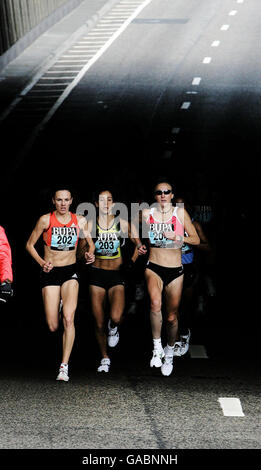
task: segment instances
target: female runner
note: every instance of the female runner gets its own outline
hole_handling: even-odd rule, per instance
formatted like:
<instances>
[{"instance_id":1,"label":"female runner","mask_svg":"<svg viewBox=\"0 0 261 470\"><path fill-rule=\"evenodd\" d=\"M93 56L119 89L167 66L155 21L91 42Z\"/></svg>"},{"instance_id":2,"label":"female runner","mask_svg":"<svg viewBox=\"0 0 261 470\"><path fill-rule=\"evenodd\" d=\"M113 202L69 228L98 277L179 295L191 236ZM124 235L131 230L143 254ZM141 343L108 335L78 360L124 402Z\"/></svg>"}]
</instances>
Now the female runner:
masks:
<instances>
[{"instance_id":1,"label":"female runner","mask_svg":"<svg viewBox=\"0 0 261 470\"><path fill-rule=\"evenodd\" d=\"M122 260L121 246L123 246L125 236L128 236L128 222L120 218L117 224L112 211L114 203L112 192L108 190L103 190L97 194L95 203L98 210L98 216L96 222L95 261L92 265L90 271L89 287L92 309L96 325L96 336L101 354L102 359L97 372L109 372L111 362L107 350L107 342L110 347L114 347L118 344L119 338L119 326L121 322L125 304L125 298L124 277L121 270ZM105 320L105 309L107 296L109 304L108 339L106 335ZM95 222L91 221L88 224L89 233L93 233L94 226Z\"/></svg>"},{"instance_id":2,"label":"female runner","mask_svg":"<svg viewBox=\"0 0 261 470\"><path fill-rule=\"evenodd\" d=\"M182 207L173 207L172 200L174 196L171 184L167 180L163 180L156 185L154 192L156 203L153 208L144 210L142 214L144 221L147 225L150 245L149 252L149 259L146 267L145 274L150 302L150 318L154 348L152 358L150 362L150 367L161 367L162 374L166 376L170 375L173 369L173 362L174 346L178 328L178 309L182 293L183 277L183 268L181 260L181 247L183 242L184 230L189 234L186 239L191 245L195 245L199 243L199 238L188 214ZM161 342L162 318L162 294L164 290L166 302L166 317L167 346L163 349ZM135 242L141 256L147 252L146 246L142 244L138 237Z\"/></svg>"},{"instance_id":3,"label":"female runner","mask_svg":"<svg viewBox=\"0 0 261 470\"><path fill-rule=\"evenodd\" d=\"M55 191L52 201L55 207L55 211L41 216L27 242L26 248L29 253L42 268L41 279L42 294L47 323L51 332L57 331L59 324L59 313L60 301L62 301L63 321L64 330L63 335L62 360L56 380L69 381L68 370L68 364L71 352L73 347L75 336L74 316L77 305L79 284L76 261L76 250L81 230L87 241L90 248L86 254L86 262L91 263L95 260L94 251L94 244L86 229L86 221L84 217L74 214L69 211L72 201L71 191L64 189ZM41 235L43 235L44 247L44 255L42 258L35 249L35 245Z\"/></svg>"}]
</instances>

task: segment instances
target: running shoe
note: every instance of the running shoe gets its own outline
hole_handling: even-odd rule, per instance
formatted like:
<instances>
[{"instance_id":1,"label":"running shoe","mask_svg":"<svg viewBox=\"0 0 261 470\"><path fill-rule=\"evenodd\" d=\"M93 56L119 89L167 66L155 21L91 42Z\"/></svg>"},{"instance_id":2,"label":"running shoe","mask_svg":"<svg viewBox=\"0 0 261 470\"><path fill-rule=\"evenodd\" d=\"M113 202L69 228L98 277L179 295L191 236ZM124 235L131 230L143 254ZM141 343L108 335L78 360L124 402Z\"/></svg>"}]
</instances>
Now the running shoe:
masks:
<instances>
[{"instance_id":1,"label":"running shoe","mask_svg":"<svg viewBox=\"0 0 261 470\"><path fill-rule=\"evenodd\" d=\"M150 362L150 367L154 367L158 368L162 366L162 359L164 356L164 352L163 348L159 349L155 349L153 350L153 354L152 358Z\"/></svg>"},{"instance_id":2,"label":"running shoe","mask_svg":"<svg viewBox=\"0 0 261 470\"><path fill-rule=\"evenodd\" d=\"M187 353L189 349L189 343L191 335L191 333L189 329L188 331L188 335L180 335L180 346L179 351L181 356Z\"/></svg>"},{"instance_id":3,"label":"running shoe","mask_svg":"<svg viewBox=\"0 0 261 470\"><path fill-rule=\"evenodd\" d=\"M164 350L164 361L161 367L161 369L162 375L167 376L168 376L172 373L173 367L173 354L169 354L169 352L167 349L167 347L165 347Z\"/></svg>"},{"instance_id":4,"label":"running shoe","mask_svg":"<svg viewBox=\"0 0 261 470\"><path fill-rule=\"evenodd\" d=\"M179 341L180 342L176 342L174 346L174 356L179 356L183 355L181 353L181 342Z\"/></svg>"},{"instance_id":5,"label":"running shoe","mask_svg":"<svg viewBox=\"0 0 261 470\"><path fill-rule=\"evenodd\" d=\"M105 373L109 372L110 364L110 359L108 358L103 358L101 361L100 365L97 370L99 372L107 372Z\"/></svg>"},{"instance_id":6,"label":"running shoe","mask_svg":"<svg viewBox=\"0 0 261 470\"><path fill-rule=\"evenodd\" d=\"M108 344L110 347L114 347L118 344L119 340L119 336L118 327L111 328L111 320L109 320L108 325Z\"/></svg>"},{"instance_id":7,"label":"running shoe","mask_svg":"<svg viewBox=\"0 0 261 470\"><path fill-rule=\"evenodd\" d=\"M58 375L56 379L56 380L61 381L69 382L68 369L68 365L66 366L65 364L61 364Z\"/></svg>"}]
</instances>

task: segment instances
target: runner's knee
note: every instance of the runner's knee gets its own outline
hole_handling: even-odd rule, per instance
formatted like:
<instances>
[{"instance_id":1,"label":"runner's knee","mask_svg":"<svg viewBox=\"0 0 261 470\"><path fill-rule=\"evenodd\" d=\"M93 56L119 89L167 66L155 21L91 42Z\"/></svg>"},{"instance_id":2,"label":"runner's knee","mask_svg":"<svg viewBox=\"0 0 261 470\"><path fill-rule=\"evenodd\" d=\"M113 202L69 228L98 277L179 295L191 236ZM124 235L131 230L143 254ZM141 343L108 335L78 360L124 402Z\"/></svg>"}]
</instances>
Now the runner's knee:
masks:
<instances>
[{"instance_id":1,"label":"runner's knee","mask_svg":"<svg viewBox=\"0 0 261 470\"><path fill-rule=\"evenodd\" d=\"M71 312L67 314L63 311L63 320L64 328L67 329L72 327L73 325L74 327L74 312Z\"/></svg>"},{"instance_id":2,"label":"runner's knee","mask_svg":"<svg viewBox=\"0 0 261 470\"><path fill-rule=\"evenodd\" d=\"M178 311L176 310L174 311L173 311L167 315L167 322L173 324L171 325L176 326L178 321Z\"/></svg>"},{"instance_id":3,"label":"runner's knee","mask_svg":"<svg viewBox=\"0 0 261 470\"><path fill-rule=\"evenodd\" d=\"M59 325L58 321L54 320L47 320L48 327L51 332L53 332L57 331Z\"/></svg>"},{"instance_id":4,"label":"runner's knee","mask_svg":"<svg viewBox=\"0 0 261 470\"><path fill-rule=\"evenodd\" d=\"M105 323L103 318L97 318L95 319L96 323L96 331L101 334L104 332L105 328Z\"/></svg>"},{"instance_id":5,"label":"runner's knee","mask_svg":"<svg viewBox=\"0 0 261 470\"><path fill-rule=\"evenodd\" d=\"M111 315L111 319L115 324L119 324L121 320L122 314L122 312L112 312Z\"/></svg>"},{"instance_id":6,"label":"runner's knee","mask_svg":"<svg viewBox=\"0 0 261 470\"><path fill-rule=\"evenodd\" d=\"M152 298L151 301L151 311L156 313L160 313L161 311L161 306L162 304L161 299L157 298Z\"/></svg>"}]
</instances>

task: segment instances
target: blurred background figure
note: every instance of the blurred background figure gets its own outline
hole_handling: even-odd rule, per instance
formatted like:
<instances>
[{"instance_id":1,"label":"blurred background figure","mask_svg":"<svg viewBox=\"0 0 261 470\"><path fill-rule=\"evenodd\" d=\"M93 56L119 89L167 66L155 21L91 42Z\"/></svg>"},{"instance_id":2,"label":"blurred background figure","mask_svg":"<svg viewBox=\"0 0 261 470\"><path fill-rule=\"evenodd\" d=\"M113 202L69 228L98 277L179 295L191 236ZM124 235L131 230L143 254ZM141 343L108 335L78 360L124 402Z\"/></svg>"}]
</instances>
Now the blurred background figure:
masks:
<instances>
[{"instance_id":1,"label":"blurred background figure","mask_svg":"<svg viewBox=\"0 0 261 470\"><path fill-rule=\"evenodd\" d=\"M198 252L211 253L209 242L204 232L201 224L197 221L195 221L192 215L192 208L183 197L178 197L174 200L176 204L183 204L186 211L191 215L191 219L194 226L200 239L200 244L193 246L186 243L186 231L185 234L185 239L182 248L182 262L184 270L184 278L182 295L179 312L179 322L178 341L176 341L174 349L174 356L180 356L186 354L189 348L189 343L191 335L191 325L193 322L194 305L196 296L200 297L202 294L199 290L201 269L200 262L201 258L197 256Z\"/></svg>"}]
</instances>

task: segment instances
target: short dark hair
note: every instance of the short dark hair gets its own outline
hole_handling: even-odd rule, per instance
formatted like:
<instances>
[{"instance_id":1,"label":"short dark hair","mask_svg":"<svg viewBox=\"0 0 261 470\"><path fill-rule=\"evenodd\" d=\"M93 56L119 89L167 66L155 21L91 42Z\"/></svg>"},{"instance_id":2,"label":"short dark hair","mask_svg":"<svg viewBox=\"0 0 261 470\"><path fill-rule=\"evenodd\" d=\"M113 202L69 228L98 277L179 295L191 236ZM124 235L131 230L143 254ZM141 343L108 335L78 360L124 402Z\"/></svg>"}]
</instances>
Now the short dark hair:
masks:
<instances>
[{"instance_id":1,"label":"short dark hair","mask_svg":"<svg viewBox=\"0 0 261 470\"><path fill-rule=\"evenodd\" d=\"M52 188L52 197L54 198L57 192L60 191L68 191L71 195L72 198L72 190L69 186L65 185L58 185Z\"/></svg>"}]
</instances>

